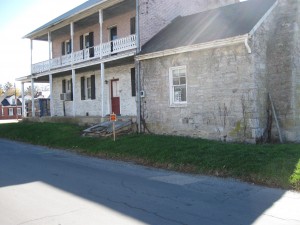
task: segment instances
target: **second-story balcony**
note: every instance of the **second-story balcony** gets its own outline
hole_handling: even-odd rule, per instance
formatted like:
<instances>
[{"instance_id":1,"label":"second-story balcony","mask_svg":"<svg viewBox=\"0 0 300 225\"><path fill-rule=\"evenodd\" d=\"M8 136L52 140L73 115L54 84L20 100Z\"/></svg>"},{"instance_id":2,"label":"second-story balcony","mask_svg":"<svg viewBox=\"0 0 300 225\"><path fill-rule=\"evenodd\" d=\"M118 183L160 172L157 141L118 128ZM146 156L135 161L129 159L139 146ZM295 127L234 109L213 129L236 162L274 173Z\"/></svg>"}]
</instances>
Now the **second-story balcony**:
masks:
<instances>
[{"instance_id":1,"label":"second-story balcony","mask_svg":"<svg viewBox=\"0 0 300 225\"><path fill-rule=\"evenodd\" d=\"M122 38L116 39L112 41L104 43L100 45L95 46L78 51L49 60L37 63L32 65L32 73L35 74L46 72L52 70L59 69L65 67L90 61L102 58L106 58L119 53L125 52L136 49L136 35L135 34Z\"/></svg>"}]
</instances>

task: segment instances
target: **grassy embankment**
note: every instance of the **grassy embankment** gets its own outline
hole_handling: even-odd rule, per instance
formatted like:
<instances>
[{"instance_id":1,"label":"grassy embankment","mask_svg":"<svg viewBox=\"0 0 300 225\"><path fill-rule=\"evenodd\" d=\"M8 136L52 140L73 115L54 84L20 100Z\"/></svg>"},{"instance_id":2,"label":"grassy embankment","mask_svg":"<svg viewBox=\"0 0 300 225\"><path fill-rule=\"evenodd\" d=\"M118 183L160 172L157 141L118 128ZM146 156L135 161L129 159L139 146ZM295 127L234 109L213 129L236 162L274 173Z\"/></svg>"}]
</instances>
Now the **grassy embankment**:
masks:
<instances>
[{"instance_id":1,"label":"grassy embankment","mask_svg":"<svg viewBox=\"0 0 300 225\"><path fill-rule=\"evenodd\" d=\"M97 138L81 137L81 132L83 128L78 126L65 124L37 123L18 123L16 124L4 124L0 125L0 137L15 140L27 142L34 144L66 149L89 155L112 159L131 161L146 165L180 171L210 175L237 178L241 180L269 186L296 190L300 191L300 144L265 145L252 145L232 143L223 143L215 141L182 137L151 135L139 135L135 134L119 137L115 143L111 138Z\"/></svg>"}]
</instances>

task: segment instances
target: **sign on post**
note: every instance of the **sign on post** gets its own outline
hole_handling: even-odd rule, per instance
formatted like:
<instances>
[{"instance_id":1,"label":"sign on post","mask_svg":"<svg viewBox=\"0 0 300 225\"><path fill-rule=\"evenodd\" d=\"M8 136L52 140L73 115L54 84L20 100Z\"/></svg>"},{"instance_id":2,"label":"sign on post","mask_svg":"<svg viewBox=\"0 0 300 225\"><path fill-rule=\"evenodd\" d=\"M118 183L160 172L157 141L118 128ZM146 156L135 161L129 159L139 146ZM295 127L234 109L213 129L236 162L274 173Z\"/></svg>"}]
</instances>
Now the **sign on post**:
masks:
<instances>
[{"instance_id":1,"label":"sign on post","mask_svg":"<svg viewBox=\"0 0 300 225\"><path fill-rule=\"evenodd\" d=\"M110 121L114 122L113 123L113 134L114 142L116 138L115 127L115 121L117 121L117 117L116 114L112 113L111 115L110 113Z\"/></svg>"}]
</instances>

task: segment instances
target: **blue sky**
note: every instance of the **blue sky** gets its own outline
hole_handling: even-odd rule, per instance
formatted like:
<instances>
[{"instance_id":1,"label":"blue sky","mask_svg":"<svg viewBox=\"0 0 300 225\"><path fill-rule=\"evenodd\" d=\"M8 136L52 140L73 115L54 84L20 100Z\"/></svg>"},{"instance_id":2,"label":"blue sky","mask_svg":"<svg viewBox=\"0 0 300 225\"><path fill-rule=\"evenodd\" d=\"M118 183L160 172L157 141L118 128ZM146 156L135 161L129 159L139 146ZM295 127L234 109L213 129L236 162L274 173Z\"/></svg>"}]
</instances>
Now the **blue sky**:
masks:
<instances>
[{"instance_id":1,"label":"blue sky","mask_svg":"<svg viewBox=\"0 0 300 225\"><path fill-rule=\"evenodd\" d=\"M29 75L30 73L30 41L22 38L25 35L65 12L88 0L0 0L0 50L1 48L0 57L0 84L4 84L8 81L14 83L16 78ZM46 44L43 53L45 54L34 54L33 57L36 62L44 60L46 55L48 55ZM34 42L33 46L36 51L42 46L38 43ZM20 84L16 83L19 87Z\"/></svg>"}]
</instances>

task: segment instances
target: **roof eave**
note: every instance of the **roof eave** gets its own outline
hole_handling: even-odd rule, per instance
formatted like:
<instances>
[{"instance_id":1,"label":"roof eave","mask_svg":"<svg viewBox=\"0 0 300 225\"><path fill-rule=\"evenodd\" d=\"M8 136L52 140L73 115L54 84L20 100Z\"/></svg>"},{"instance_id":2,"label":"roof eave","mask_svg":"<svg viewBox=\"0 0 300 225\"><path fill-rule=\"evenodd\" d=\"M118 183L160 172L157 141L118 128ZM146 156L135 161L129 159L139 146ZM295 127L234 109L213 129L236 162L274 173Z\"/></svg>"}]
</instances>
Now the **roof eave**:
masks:
<instances>
[{"instance_id":1,"label":"roof eave","mask_svg":"<svg viewBox=\"0 0 300 225\"><path fill-rule=\"evenodd\" d=\"M24 38L33 39L40 36L44 35L50 31L51 31L55 30L50 28L57 26L65 21L70 20L76 16L80 15L80 14L84 15L82 17L84 17L85 13L83 13L99 5L103 5L101 8L103 9L110 6L118 3L123 1L125 0L104 0L100 2L99 2L88 7L70 15L67 17L54 23L50 24L47 26L39 30L39 28L36 29L36 30L29 33L22 38ZM74 22L80 19L81 19L81 17L79 18L75 20L74 21Z\"/></svg>"},{"instance_id":2,"label":"roof eave","mask_svg":"<svg viewBox=\"0 0 300 225\"><path fill-rule=\"evenodd\" d=\"M242 43L246 42L244 41L249 38L249 34L245 34L243 35L237 36L224 39L217 40L203 43L185 46L180 47L172 49L168 49L161 51L150 53L148 53L136 56L135 58L139 61L155 58L167 56L177 54L195 51L197 51L209 49L222 47L234 45Z\"/></svg>"}]
</instances>

